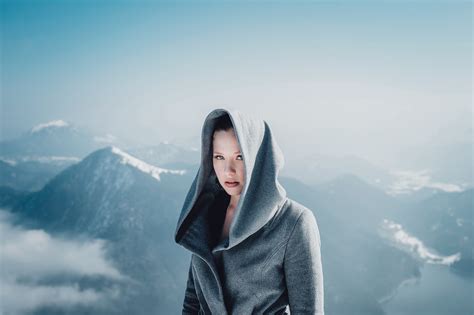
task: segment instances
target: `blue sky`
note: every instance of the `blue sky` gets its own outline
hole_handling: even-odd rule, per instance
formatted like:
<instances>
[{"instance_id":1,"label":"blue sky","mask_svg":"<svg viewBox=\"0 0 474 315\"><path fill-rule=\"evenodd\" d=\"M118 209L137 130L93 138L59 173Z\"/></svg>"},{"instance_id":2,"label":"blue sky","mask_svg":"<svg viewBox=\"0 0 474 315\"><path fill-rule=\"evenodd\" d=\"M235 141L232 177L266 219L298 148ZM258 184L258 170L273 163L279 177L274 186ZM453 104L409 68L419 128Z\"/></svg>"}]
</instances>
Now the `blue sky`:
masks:
<instances>
[{"instance_id":1,"label":"blue sky","mask_svg":"<svg viewBox=\"0 0 474 315\"><path fill-rule=\"evenodd\" d=\"M313 142L303 144L326 150L374 153L390 139L391 145L429 141L439 133L463 134L472 124L472 5L470 1L335 1L274 2L230 1L225 2L185 1L166 2L138 1L2 1L1 20L2 37L1 42L2 88L1 139L14 137L34 125L54 119L61 119L151 144L160 141L198 137L204 116L215 107L231 107L254 113L270 122L288 148L302 145L294 137L310 133ZM355 144L349 135L365 139Z\"/></svg>"}]
</instances>

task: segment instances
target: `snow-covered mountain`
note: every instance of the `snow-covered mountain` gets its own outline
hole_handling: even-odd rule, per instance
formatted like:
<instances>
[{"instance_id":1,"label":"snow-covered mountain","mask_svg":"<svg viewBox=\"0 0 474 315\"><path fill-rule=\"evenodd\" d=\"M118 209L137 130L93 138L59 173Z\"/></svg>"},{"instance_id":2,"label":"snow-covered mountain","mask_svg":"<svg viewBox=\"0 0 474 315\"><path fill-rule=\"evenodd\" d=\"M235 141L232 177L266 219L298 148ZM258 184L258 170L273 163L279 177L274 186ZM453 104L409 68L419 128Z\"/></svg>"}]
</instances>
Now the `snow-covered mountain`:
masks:
<instances>
[{"instance_id":1,"label":"snow-covered mountain","mask_svg":"<svg viewBox=\"0 0 474 315\"><path fill-rule=\"evenodd\" d=\"M181 190L177 183L182 184L184 175L189 175L183 170L174 170L156 167L140 160L115 146L110 146L93 152L80 162L71 166L59 174L46 184L43 189L35 193L30 194L20 207L22 213L42 223L42 227L55 230L65 227L71 232L86 232L90 235L103 237L102 233L110 228L124 230L131 227L144 228L132 225L150 220L137 220L136 216L145 215L144 209L152 211L148 214L154 216L159 215L159 222L166 216L163 209L160 214L153 210L159 205L176 204L176 200L182 195L173 194L173 189ZM134 216L131 215L140 204L140 211L136 211ZM168 213L168 219L173 215Z\"/></svg>"},{"instance_id":2,"label":"snow-covered mountain","mask_svg":"<svg viewBox=\"0 0 474 315\"><path fill-rule=\"evenodd\" d=\"M21 197L14 205L12 212L19 216L18 223L31 228L41 228L52 234L67 235L72 238L97 238L107 240L109 245L108 251L120 272L133 280L119 285L122 303L118 305L115 314L148 314L158 309L169 315L181 301L173 288L177 287L176 279L184 280L181 272L188 262L184 252L175 245L172 238L179 208L194 175L182 170L174 170L157 167L140 160L117 147L111 146L93 152L80 162L67 168L46 184L42 190Z\"/></svg>"}]
</instances>

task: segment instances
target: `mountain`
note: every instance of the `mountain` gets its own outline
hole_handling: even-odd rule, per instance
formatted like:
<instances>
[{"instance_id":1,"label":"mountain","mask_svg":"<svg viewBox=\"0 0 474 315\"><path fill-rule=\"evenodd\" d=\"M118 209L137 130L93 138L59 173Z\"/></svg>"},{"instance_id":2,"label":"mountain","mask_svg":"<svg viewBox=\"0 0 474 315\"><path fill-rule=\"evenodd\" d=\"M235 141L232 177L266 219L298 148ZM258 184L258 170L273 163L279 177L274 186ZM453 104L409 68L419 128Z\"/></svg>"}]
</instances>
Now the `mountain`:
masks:
<instances>
[{"instance_id":1,"label":"mountain","mask_svg":"<svg viewBox=\"0 0 474 315\"><path fill-rule=\"evenodd\" d=\"M182 271L186 269L189 262L185 252L174 244L173 238L177 212L194 175L181 170L171 170L150 165L116 147L112 146L93 152L80 162L71 166L53 178L39 191L28 194L15 203L12 211L19 216L18 223L31 228L41 228L55 235L65 235L71 238L98 238L108 241L108 254L118 266L119 271L134 280L121 285L122 296L114 314L148 314L159 309L164 313L171 314L182 301L177 293L178 285L185 282L185 276ZM40 314L47 314L52 309L40 310ZM67 314L76 314L72 309ZM78 315L85 310L77 310Z\"/></svg>"}]
</instances>

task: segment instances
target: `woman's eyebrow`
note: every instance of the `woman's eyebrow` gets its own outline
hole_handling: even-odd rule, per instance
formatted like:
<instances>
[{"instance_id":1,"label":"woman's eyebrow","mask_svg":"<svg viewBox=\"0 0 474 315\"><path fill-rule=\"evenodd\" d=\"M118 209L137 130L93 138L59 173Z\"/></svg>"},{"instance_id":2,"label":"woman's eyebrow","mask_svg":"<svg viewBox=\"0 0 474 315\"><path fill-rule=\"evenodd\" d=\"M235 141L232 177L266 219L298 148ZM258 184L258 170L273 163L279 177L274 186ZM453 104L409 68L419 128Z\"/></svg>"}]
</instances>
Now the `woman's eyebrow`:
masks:
<instances>
[{"instance_id":1,"label":"woman's eyebrow","mask_svg":"<svg viewBox=\"0 0 474 315\"><path fill-rule=\"evenodd\" d=\"M214 150L215 155L216 153L219 154L223 154L221 152L215 151ZM234 154L239 153L241 153L241 151L236 151L238 152L234 152Z\"/></svg>"}]
</instances>

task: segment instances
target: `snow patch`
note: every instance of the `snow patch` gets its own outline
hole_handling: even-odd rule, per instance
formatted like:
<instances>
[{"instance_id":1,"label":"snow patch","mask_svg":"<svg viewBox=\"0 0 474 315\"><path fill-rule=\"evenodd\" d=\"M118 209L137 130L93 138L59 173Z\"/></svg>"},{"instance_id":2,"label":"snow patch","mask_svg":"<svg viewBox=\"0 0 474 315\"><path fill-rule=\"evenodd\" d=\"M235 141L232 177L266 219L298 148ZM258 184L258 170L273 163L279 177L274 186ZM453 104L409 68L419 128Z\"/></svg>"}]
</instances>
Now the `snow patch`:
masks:
<instances>
[{"instance_id":1,"label":"snow patch","mask_svg":"<svg viewBox=\"0 0 474 315\"><path fill-rule=\"evenodd\" d=\"M4 162L12 166L14 166L18 163L14 160L8 159L0 157L0 161Z\"/></svg>"},{"instance_id":2,"label":"snow patch","mask_svg":"<svg viewBox=\"0 0 474 315\"><path fill-rule=\"evenodd\" d=\"M118 148L119 147L112 146L111 151L121 157L121 163L130 165L136 168L145 173L149 174L160 182L160 174L165 173L182 175L187 172L184 170L173 170L156 167L134 157Z\"/></svg>"},{"instance_id":3,"label":"snow patch","mask_svg":"<svg viewBox=\"0 0 474 315\"><path fill-rule=\"evenodd\" d=\"M31 131L33 133L37 132L46 128L57 127L64 127L69 126L69 124L63 120L56 120L41 124L40 124L32 128Z\"/></svg>"},{"instance_id":4,"label":"snow patch","mask_svg":"<svg viewBox=\"0 0 474 315\"><path fill-rule=\"evenodd\" d=\"M426 263L436 264L449 265L461 259L461 255L459 252L449 256L442 256L436 253L436 251L425 246L422 241L404 231L401 225L390 220L384 219L379 230L382 236L390 240L394 245L415 255Z\"/></svg>"}]
</instances>

